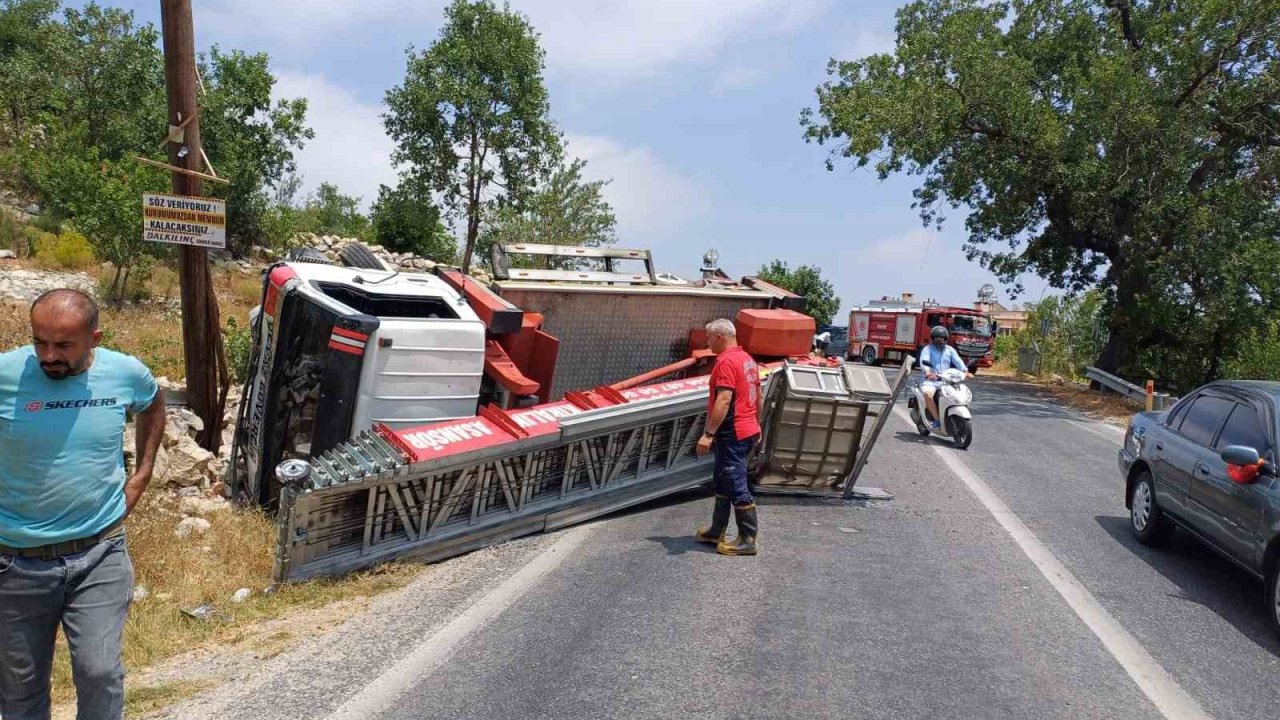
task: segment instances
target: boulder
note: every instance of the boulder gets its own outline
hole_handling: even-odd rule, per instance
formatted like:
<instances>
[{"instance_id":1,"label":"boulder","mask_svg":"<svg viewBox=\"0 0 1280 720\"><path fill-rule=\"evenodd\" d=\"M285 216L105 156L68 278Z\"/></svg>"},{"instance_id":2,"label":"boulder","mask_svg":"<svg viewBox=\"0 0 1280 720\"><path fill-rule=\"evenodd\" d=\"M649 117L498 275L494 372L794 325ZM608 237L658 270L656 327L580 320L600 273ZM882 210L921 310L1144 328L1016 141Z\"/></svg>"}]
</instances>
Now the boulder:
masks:
<instances>
[{"instance_id":1,"label":"boulder","mask_svg":"<svg viewBox=\"0 0 1280 720\"><path fill-rule=\"evenodd\" d=\"M202 535L208 531L211 527L211 523L203 518L193 517L187 517L180 521L175 529L175 536L181 539Z\"/></svg>"},{"instance_id":2,"label":"boulder","mask_svg":"<svg viewBox=\"0 0 1280 720\"><path fill-rule=\"evenodd\" d=\"M180 499L179 510L184 516L205 517L229 509L230 505L223 497L184 497Z\"/></svg>"},{"instance_id":3,"label":"boulder","mask_svg":"<svg viewBox=\"0 0 1280 720\"><path fill-rule=\"evenodd\" d=\"M0 260L7 259L17 259L17 255L14 251L5 249L0 249Z\"/></svg>"},{"instance_id":4,"label":"boulder","mask_svg":"<svg viewBox=\"0 0 1280 720\"><path fill-rule=\"evenodd\" d=\"M197 444L194 438L185 434L169 451L169 464L168 471L164 479L168 482L183 487L190 487L200 485L205 481L214 455Z\"/></svg>"}]
</instances>

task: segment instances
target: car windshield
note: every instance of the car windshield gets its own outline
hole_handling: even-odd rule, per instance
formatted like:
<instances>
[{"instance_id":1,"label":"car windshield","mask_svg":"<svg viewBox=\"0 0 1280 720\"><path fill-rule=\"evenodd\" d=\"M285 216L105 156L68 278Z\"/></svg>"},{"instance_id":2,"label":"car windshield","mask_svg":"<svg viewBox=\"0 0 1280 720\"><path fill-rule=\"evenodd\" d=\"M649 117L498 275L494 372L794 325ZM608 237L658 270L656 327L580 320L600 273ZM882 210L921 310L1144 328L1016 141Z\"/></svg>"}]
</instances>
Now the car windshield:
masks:
<instances>
[{"instance_id":1,"label":"car windshield","mask_svg":"<svg viewBox=\"0 0 1280 720\"><path fill-rule=\"evenodd\" d=\"M950 330L953 332L974 333L985 336L990 336L990 322L988 318L984 316L974 315L954 315L952 319Z\"/></svg>"}]
</instances>

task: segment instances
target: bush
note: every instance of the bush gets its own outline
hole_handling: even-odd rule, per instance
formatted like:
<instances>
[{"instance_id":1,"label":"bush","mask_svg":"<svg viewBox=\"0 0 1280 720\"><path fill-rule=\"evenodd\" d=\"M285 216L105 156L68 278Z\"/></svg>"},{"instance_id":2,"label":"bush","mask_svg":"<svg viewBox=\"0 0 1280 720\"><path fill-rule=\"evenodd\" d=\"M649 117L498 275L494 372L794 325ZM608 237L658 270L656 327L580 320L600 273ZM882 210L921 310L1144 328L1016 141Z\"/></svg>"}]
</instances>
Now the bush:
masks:
<instances>
[{"instance_id":1,"label":"bush","mask_svg":"<svg viewBox=\"0 0 1280 720\"><path fill-rule=\"evenodd\" d=\"M1239 353L1224 363L1221 374L1223 378L1254 380L1280 380L1280 324L1261 332L1255 329L1251 331L1249 339L1242 343Z\"/></svg>"},{"instance_id":2,"label":"bush","mask_svg":"<svg viewBox=\"0 0 1280 720\"><path fill-rule=\"evenodd\" d=\"M82 269L96 264L96 257L92 246L84 236L76 232L71 231L58 235L43 232L34 242L35 256L38 263L47 268Z\"/></svg>"},{"instance_id":3,"label":"bush","mask_svg":"<svg viewBox=\"0 0 1280 720\"><path fill-rule=\"evenodd\" d=\"M1002 335L995 338L995 358L997 362L1006 362L1015 361L1019 345L1018 340L1014 335Z\"/></svg>"},{"instance_id":4,"label":"bush","mask_svg":"<svg viewBox=\"0 0 1280 720\"><path fill-rule=\"evenodd\" d=\"M233 380L238 383L243 383L247 372L253 342L252 335L252 330L249 325L241 326L235 316L228 316L222 332L229 372Z\"/></svg>"},{"instance_id":5,"label":"bush","mask_svg":"<svg viewBox=\"0 0 1280 720\"><path fill-rule=\"evenodd\" d=\"M0 249L8 249L22 255L26 242L26 227L10 214L0 210Z\"/></svg>"}]
</instances>

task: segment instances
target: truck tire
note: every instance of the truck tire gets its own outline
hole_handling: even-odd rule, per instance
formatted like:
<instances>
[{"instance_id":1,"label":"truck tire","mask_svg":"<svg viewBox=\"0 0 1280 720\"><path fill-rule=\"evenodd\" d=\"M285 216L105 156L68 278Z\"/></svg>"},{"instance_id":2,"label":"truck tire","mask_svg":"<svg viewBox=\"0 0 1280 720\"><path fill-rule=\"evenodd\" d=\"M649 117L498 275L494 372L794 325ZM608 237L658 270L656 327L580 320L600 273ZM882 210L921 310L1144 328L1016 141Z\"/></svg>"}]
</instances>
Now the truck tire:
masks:
<instances>
[{"instance_id":1,"label":"truck tire","mask_svg":"<svg viewBox=\"0 0 1280 720\"><path fill-rule=\"evenodd\" d=\"M1131 526L1138 541L1145 545L1156 547L1164 546L1173 535L1175 527L1169 519L1165 517L1156 500L1153 477L1149 470L1142 470L1137 477L1131 489L1130 502Z\"/></svg>"},{"instance_id":2,"label":"truck tire","mask_svg":"<svg viewBox=\"0 0 1280 720\"><path fill-rule=\"evenodd\" d=\"M861 356L863 363L869 366L875 365L877 360L877 356L875 348L872 346L868 345L863 347Z\"/></svg>"},{"instance_id":3,"label":"truck tire","mask_svg":"<svg viewBox=\"0 0 1280 720\"><path fill-rule=\"evenodd\" d=\"M329 260L321 253L313 248L304 246L295 248L288 252L285 259L291 262L302 262L320 264L331 264Z\"/></svg>"},{"instance_id":4,"label":"truck tire","mask_svg":"<svg viewBox=\"0 0 1280 720\"><path fill-rule=\"evenodd\" d=\"M354 243L342 249L339 254L344 266L353 268L386 271L387 269L384 263L378 259L368 247L361 243Z\"/></svg>"}]
</instances>

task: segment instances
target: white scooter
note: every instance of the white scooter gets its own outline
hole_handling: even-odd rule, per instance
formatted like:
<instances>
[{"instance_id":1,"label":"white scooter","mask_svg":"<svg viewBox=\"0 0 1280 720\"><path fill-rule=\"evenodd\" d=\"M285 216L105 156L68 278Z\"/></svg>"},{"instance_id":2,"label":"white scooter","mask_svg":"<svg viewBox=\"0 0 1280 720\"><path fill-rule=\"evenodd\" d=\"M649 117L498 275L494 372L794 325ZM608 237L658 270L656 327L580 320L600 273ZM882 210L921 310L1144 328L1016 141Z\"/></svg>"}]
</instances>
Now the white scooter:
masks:
<instances>
[{"instance_id":1,"label":"white scooter","mask_svg":"<svg viewBox=\"0 0 1280 720\"><path fill-rule=\"evenodd\" d=\"M911 418L920 436L925 437L932 433L951 440L958 449L967 449L972 441L972 415L970 409L972 394L964 383L965 373L952 367L939 373L941 383L935 395L939 412L943 419L938 429L932 429L926 418L927 402L919 382L911 386L912 395L908 403ZM931 367L927 360L920 360L925 368Z\"/></svg>"}]
</instances>

